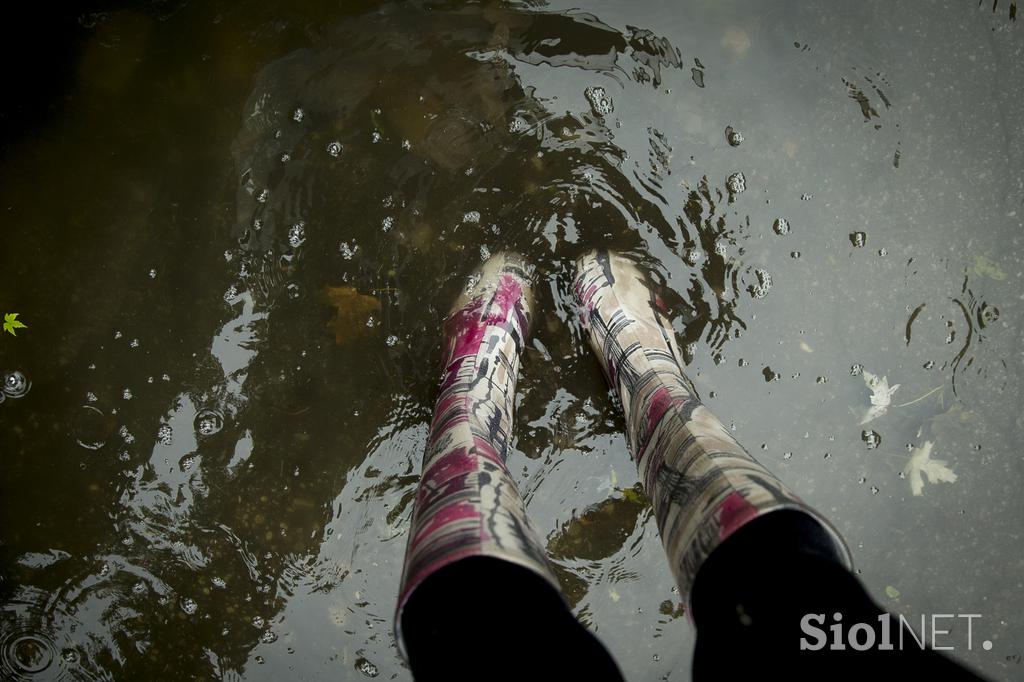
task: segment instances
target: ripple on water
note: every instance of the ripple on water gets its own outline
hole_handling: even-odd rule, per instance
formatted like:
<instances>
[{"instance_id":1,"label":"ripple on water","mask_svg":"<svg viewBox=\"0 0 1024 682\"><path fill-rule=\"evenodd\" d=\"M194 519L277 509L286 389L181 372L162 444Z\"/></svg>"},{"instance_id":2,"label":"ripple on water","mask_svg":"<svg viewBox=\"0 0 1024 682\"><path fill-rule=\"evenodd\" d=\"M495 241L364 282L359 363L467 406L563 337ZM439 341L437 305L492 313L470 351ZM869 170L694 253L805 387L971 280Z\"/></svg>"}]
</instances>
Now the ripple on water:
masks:
<instances>
[{"instance_id":1,"label":"ripple on water","mask_svg":"<svg viewBox=\"0 0 1024 682\"><path fill-rule=\"evenodd\" d=\"M76 443L85 449L97 450L103 447L114 432L116 423L112 417L107 415L101 410L91 405L83 405L78 410L73 422L72 430Z\"/></svg>"},{"instance_id":2,"label":"ripple on water","mask_svg":"<svg viewBox=\"0 0 1024 682\"><path fill-rule=\"evenodd\" d=\"M12 398L18 398L22 397L28 393L31 387L31 383L23 373L16 370L4 372L2 382L2 392L5 397Z\"/></svg>"}]
</instances>

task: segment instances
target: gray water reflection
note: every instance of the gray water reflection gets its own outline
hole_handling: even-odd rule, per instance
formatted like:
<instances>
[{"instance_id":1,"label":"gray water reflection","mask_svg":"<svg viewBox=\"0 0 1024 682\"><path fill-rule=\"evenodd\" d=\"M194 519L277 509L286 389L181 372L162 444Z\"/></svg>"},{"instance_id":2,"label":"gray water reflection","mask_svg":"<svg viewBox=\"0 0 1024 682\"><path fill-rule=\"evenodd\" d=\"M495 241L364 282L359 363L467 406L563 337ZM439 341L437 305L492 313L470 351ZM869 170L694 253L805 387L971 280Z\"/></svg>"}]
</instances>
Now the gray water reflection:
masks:
<instances>
[{"instance_id":1,"label":"gray water reflection","mask_svg":"<svg viewBox=\"0 0 1024 682\"><path fill-rule=\"evenodd\" d=\"M0 370L21 370L32 388L0 403L2 506L0 670L29 679L164 679L168 674L229 679L409 677L393 649L390 619L436 375L438 322L466 273L489 252L516 248L540 266L538 329L525 356L513 468L574 608L612 651L630 679L688 679L693 633L682 614L607 388L580 336L566 289L572 257L602 244L632 253L662 282L699 391L755 454L831 518L847 537L868 588L889 608L902 613L982 613L979 630L994 648L955 653L999 679L1017 677L1021 658L1019 442L1019 237L1024 200L1020 133L1022 41L1012 6L938 2L925 13L912 3L590 3L581 10L556 2L544 6L405 3L352 7L348 17L317 3L153 6L88 15L78 81L66 109L3 161L0 195L6 209L0 304L19 309L31 328L0 343ZM908 462L928 444L957 480L929 481L915 496ZM871 374L900 386L868 422Z\"/></svg>"}]
</instances>

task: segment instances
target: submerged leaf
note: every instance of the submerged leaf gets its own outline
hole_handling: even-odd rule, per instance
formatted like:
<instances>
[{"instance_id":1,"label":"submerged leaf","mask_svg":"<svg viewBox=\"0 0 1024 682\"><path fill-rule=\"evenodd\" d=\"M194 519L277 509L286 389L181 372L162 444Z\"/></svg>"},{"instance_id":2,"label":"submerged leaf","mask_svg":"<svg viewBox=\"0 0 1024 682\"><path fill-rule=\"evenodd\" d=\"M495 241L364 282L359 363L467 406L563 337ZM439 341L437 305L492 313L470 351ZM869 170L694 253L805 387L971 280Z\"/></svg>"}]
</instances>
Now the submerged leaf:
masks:
<instances>
[{"instance_id":1,"label":"submerged leaf","mask_svg":"<svg viewBox=\"0 0 1024 682\"><path fill-rule=\"evenodd\" d=\"M933 441L926 441L922 446L913 448L910 460L904 470L904 475L908 476L913 496L918 496L922 495L924 482L922 475L927 476L930 483L947 482L952 483L957 480L956 474L946 466L946 460L931 460L931 453L934 445Z\"/></svg>"},{"instance_id":2,"label":"submerged leaf","mask_svg":"<svg viewBox=\"0 0 1024 682\"><path fill-rule=\"evenodd\" d=\"M327 325L334 333L336 344L342 344L350 340L367 334L370 330L369 324L372 318L372 313L380 311L380 301L376 297L360 294L354 287L346 286L335 287L327 286L324 291L328 304L335 309L335 317L329 321Z\"/></svg>"},{"instance_id":3,"label":"submerged leaf","mask_svg":"<svg viewBox=\"0 0 1024 682\"><path fill-rule=\"evenodd\" d=\"M860 423L862 425L867 423L885 414L891 403L892 396L901 384L896 384L890 387L886 376L880 377L864 370L862 374L866 385L872 392L871 399L871 406L866 412Z\"/></svg>"}]
</instances>

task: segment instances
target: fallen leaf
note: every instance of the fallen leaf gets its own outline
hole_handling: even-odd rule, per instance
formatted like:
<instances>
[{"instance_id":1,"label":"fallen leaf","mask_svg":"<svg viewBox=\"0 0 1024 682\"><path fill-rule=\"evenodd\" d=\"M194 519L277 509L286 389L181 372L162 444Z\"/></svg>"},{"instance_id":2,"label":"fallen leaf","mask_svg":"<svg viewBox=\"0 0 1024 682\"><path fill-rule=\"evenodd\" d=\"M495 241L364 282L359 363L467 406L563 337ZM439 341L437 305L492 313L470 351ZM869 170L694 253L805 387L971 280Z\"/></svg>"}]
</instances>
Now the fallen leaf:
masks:
<instances>
[{"instance_id":1,"label":"fallen leaf","mask_svg":"<svg viewBox=\"0 0 1024 682\"><path fill-rule=\"evenodd\" d=\"M890 599L895 600L899 600L901 595L900 591L892 585L888 585L885 589L886 594Z\"/></svg>"},{"instance_id":2,"label":"fallen leaf","mask_svg":"<svg viewBox=\"0 0 1024 682\"><path fill-rule=\"evenodd\" d=\"M347 286L334 287L326 286L324 291L328 304L335 309L335 317L327 323L328 328L333 330L336 344L342 344L350 340L370 333L371 328L368 324L374 312L380 312L380 300L372 296L361 294L353 287Z\"/></svg>"},{"instance_id":3,"label":"fallen leaf","mask_svg":"<svg viewBox=\"0 0 1024 682\"><path fill-rule=\"evenodd\" d=\"M924 482L922 475L927 476L930 483L947 482L952 483L957 480L957 475L947 466L947 462L943 460L934 460L930 458L934 444L932 441L926 441L922 446L912 449L911 458L904 470L904 475L908 476L913 496L918 496L922 494Z\"/></svg>"},{"instance_id":4,"label":"fallen leaf","mask_svg":"<svg viewBox=\"0 0 1024 682\"><path fill-rule=\"evenodd\" d=\"M4 315L3 330L4 331L11 334L12 336L16 336L15 329L26 328L28 327L17 319L19 313L8 313Z\"/></svg>"},{"instance_id":5,"label":"fallen leaf","mask_svg":"<svg viewBox=\"0 0 1024 682\"><path fill-rule=\"evenodd\" d=\"M891 397L901 385L897 384L890 387L886 376L880 378L864 369L862 373L866 385L873 392L870 399L871 405L860 422L861 426L885 414L891 403Z\"/></svg>"}]
</instances>

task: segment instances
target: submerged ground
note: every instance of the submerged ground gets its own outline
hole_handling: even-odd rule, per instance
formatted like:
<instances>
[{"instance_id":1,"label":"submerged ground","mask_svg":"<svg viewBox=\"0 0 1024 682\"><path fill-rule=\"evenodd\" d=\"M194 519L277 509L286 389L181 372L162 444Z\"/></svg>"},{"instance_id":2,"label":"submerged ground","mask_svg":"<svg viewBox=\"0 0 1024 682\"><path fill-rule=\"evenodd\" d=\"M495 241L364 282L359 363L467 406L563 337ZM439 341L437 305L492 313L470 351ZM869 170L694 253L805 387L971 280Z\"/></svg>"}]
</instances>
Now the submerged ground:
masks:
<instances>
[{"instance_id":1,"label":"submerged ground","mask_svg":"<svg viewBox=\"0 0 1024 682\"><path fill-rule=\"evenodd\" d=\"M604 380L581 339L565 290L571 262L582 250L605 244L635 255L664 287L700 394L759 459L834 521L852 548L859 574L884 607L914 619L931 613L979 614L970 651L955 624L956 656L998 680L1024 676L1021 396L1024 40L1014 5L1001 2L609 2L567 3L139 3L75 16L62 65L35 100L9 102L0 173L0 309L28 325L0 338L0 371L9 373L0 414L0 670L4 679L410 679L392 642L391 617L437 372L439 322L465 277L488 253L516 248L539 266L539 324L524 362L513 468L578 617L595 630L632 680L688 680L693 634L674 588Z\"/></svg>"}]
</instances>

